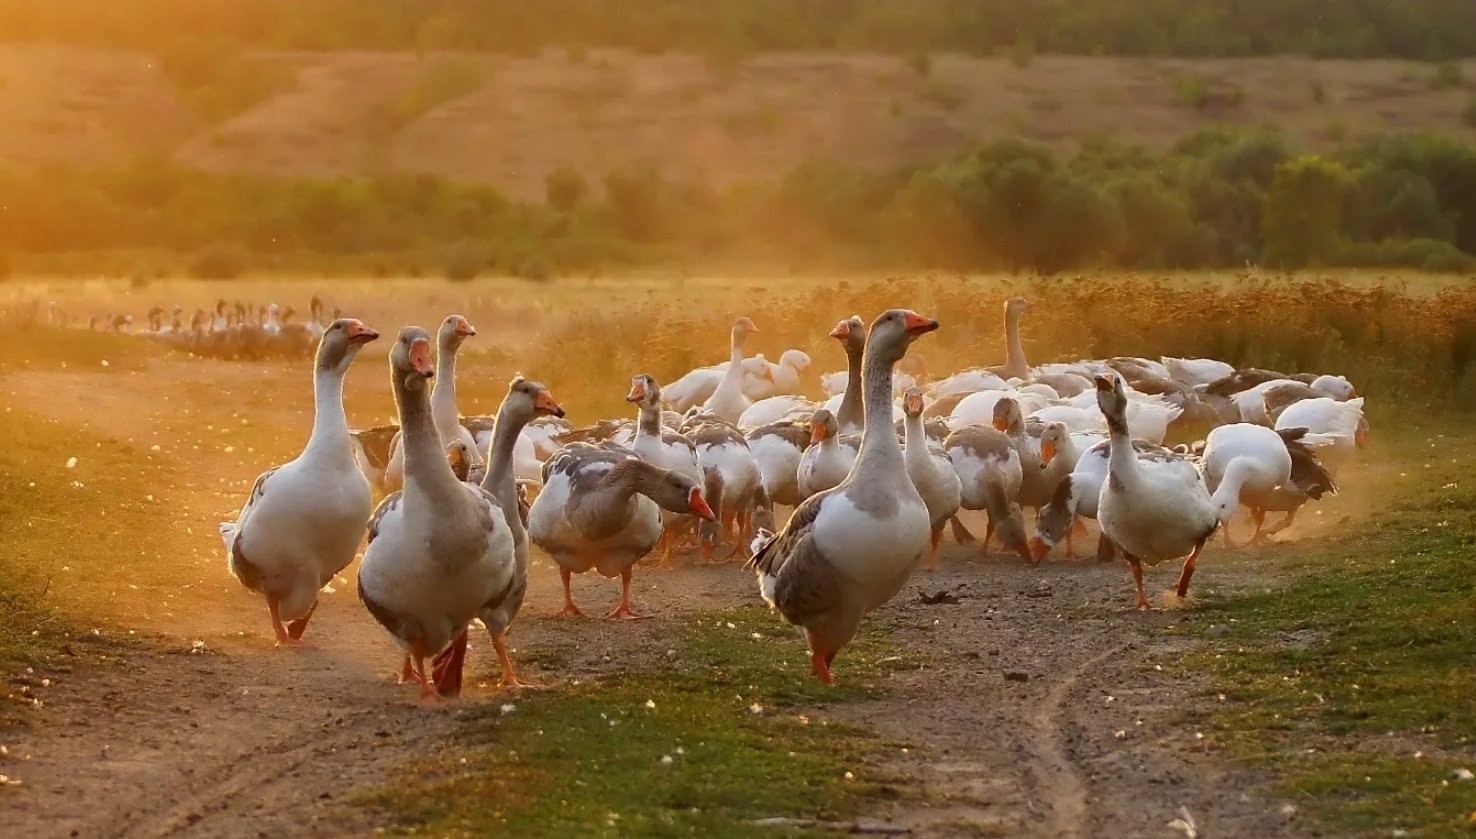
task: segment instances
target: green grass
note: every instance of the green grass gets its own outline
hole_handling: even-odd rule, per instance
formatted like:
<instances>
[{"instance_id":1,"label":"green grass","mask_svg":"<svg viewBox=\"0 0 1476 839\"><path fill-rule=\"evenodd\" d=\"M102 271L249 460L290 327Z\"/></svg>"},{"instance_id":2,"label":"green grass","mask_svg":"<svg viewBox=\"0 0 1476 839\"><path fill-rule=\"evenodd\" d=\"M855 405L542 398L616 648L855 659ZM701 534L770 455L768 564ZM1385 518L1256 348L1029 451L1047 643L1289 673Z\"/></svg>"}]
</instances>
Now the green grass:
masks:
<instances>
[{"instance_id":1,"label":"green grass","mask_svg":"<svg viewBox=\"0 0 1476 839\"><path fill-rule=\"evenodd\" d=\"M1280 791L1340 835L1388 835L1396 829L1418 837L1469 836L1476 825L1476 780L1459 780L1456 770L1476 768L1476 485L1462 485L1467 465L1476 454L1476 439L1435 438L1436 448L1411 435L1399 448L1416 452L1405 473L1381 489L1388 508L1355 525L1348 535L1300 557L1305 576L1272 592L1240 597L1206 607L1200 624L1228 626L1230 632L1185 663L1212 675L1216 697L1208 700L1199 713L1216 743L1234 757L1275 773Z\"/></svg>"},{"instance_id":2,"label":"green grass","mask_svg":"<svg viewBox=\"0 0 1476 839\"><path fill-rule=\"evenodd\" d=\"M674 628L663 641L677 654L617 675L520 697L509 714L496 702L467 706L456 740L444 754L412 770L405 785L370 798L402 834L539 836L683 836L732 837L773 835L773 829L750 824L753 819L780 816L831 819L854 817L864 805L899 794L867 761L884 744L864 728L825 720L824 707L879 696L886 670L917 665L888 646L885 627L873 622L837 662L838 687L826 689L810 678L806 648L794 632L767 611L752 607L705 615Z\"/></svg>"}]
</instances>

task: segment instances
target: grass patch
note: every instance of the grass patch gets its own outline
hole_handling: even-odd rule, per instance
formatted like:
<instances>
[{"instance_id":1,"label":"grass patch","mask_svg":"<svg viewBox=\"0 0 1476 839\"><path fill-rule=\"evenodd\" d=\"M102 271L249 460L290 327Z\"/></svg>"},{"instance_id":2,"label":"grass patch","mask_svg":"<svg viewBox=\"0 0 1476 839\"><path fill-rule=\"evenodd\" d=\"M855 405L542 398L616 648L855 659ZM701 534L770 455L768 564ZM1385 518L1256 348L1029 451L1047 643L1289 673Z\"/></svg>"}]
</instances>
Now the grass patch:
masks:
<instances>
[{"instance_id":1,"label":"grass patch","mask_svg":"<svg viewBox=\"0 0 1476 839\"><path fill-rule=\"evenodd\" d=\"M1476 439L1435 438L1433 447L1411 441L1400 449L1429 452L1381 494L1383 498L1401 498L1353 533L1305 556L1309 573L1289 586L1212 605L1204 610L1205 622L1231 626L1229 635L1188 663L1211 674L1224 703L1211 703L1205 723L1231 755L1276 772L1281 791L1343 835L1386 835L1400 829L1414 836L1467 836L1476 818L1476 780L1461 780L1456 770L1476 769L1476 566L1476 486L1461 486L1462 465L1476 455Z\"/></svg>"},{"instance_id":2,"label":"grass patch","mask_svg":"<svg viewBox=\"0 0 1476 839\"><path fill-rule=\"evenodd\" d=\"M750 825L752 819L776 816L843 818L855 815L867 803L899 793L867 766L867 758L883 744L862 728L820 720L814 709L879 695L886 670L907 665L886 642L885 628L873 621L838 661L840 686L828 690L810 678L804 644L767 611L752 607L708 614L677 628L663 641L678 653L662 662L616 676L567 685L520 699L509 714L496 702L465 708L458 741L446 754L414 770L404 785L371 798L402 833L445 835L514 835L522 837L703 835L717 837L773 835L772 829Z\"/></svg>"}]
</instances>

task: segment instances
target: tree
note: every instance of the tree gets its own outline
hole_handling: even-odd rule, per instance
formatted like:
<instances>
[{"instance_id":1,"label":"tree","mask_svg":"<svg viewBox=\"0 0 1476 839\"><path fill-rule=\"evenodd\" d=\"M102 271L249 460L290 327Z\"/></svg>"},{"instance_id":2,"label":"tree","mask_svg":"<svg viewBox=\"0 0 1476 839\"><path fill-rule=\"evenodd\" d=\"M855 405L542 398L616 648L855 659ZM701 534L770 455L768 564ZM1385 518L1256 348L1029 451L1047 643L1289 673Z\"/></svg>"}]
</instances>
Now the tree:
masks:
<instances>
[{"instance_id":1,"label":"tree","mask_svg":"<svg viewBox=\"0 0 1476 839\"><path fill-rule=\"evenodd\" d=\"M1278 165L1265 202L1263 220L1266 262L1297 268L1335 258L1341 242L1343 208L1346 195L1352 184L1352 176L1342 164L1310 154Z\"/></svg>"}]
</instances>

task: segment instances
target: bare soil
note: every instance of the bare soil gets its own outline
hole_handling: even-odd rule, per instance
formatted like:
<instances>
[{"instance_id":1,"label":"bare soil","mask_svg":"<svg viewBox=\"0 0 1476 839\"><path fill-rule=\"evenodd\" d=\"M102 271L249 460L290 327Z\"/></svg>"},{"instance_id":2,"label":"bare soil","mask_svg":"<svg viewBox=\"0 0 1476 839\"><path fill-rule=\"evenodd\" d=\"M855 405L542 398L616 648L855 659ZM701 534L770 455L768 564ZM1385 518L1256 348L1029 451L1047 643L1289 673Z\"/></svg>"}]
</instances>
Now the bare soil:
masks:
<instances>
[{"instance_id":1,"label":"bare soil","mask_svg":"<svg viewBox=\"0 0 1476 839\"><path fill-rule=\"evenodd\" d=\"M400 126L378 118L442 56L395 53L269 54L295 71L295 82L221 124L208 124L192 114L154 57L137 53L54 46L0 45L0 164L116 164L158 154L212 170L309 175L363 174L392 168L495 183L517 196L542 199L546 174L562 165L595 175L624 165L651 164L675 176L699 175L717 183L770 176L816 157L876 167L941 158L991 136L1020 135L1061 146L1104 134L1161 148L1200 128L1220 123L1278 126L1314 150L1386 131L1436 130L1476 140L1476 130L1461 121L1472 92L1462 87L1432 90L1430 64L1388 60L1342 61L1281 57L1207 61L1041 56L1020 67L1005 59L938 55L924 77L897 56L821 54L765 54L728 67L691 54L643 55L597 49L574 59L557 50L534 56L455 56L480 67L481 83ZM1466 61L1465 78L1476 77L1476 61Z\"/></svg>"}]
</instances>

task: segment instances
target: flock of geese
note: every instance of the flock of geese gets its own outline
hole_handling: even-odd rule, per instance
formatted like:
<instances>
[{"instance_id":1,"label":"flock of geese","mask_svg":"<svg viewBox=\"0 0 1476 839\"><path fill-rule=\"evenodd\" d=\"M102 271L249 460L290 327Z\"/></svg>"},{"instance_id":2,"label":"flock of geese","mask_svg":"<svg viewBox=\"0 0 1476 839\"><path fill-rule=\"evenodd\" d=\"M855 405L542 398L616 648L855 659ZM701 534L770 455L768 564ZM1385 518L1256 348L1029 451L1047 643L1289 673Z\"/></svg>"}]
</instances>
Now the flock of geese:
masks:
<instances>
[{"instance_id":1,"label":"flock of geese","mask_svg":"<svg viewBox=\"0 0 1476 839\"><path fill-rule=\"evenodd\" d=\"M232 303L220 298L212 311L197 306L186 321L184 307L175 304L168 310L158 304L149 308L142 328L136 328L132 314L95 314L89 317L86 326L88 330L145 337L196 355L215 358L256 360L302 358L309 357L330 323L342 314L335 307L330 316L323 302L315 294L310 300L308 320L301 323L293 321L297 312L290 306L282 307L275 303L253 305L240 301ZM54 300L47 306L46 321L52 327L65 328L73 325L72 318Z\"/></svg>"},{"instance_id":2,"label":"flock of geese","mask_svg":"<svg viewBox=\"0 0 1476 839\"><path fill-rule=\"evenodd\" d=\"M1343 377L1236 368L1214 359L1120 358L1029 366L1019 334L1029 303L1016 297L1005 304L1006 362L933 380L899 371L913 343L939 327L938 321L904 309L887 310L868 325L853 315L830 331L848 358L846 372L821 377L832 395L822 403L793 394L810 357L791 350L776 364L743 352L756 324L744 316L733 324L728 364L694 371L665 387L649 374L634 375L626 396L635 417L574 428L546 386L518 376L494 417L462 416L455 401L455 355L476 330L462 315L447 316L435 335L413 325L398 331L388 356L399 424L352 432L343 405L343 376L361 349L380 335L359 321L342 317L325 326L315 354L315 424L301 455L260 475L236 521L220 524L231 571L245 587L264 596L279 646L301 639L324 585L349 565L368 536L357 578L361 600L403 652L402 682L416 682L429 702L460 692L470 625L477 619L488 629L506 687L522 687L504 640L526 594L530 543L550 555L562 574L564 615L579 616L570 577L590 571L621 580L621 600L608 619L639 619L629 596L634 565L655 552L669 565L678 546L693 543L708 562L721 544L745 558L764 600L805 633L816 678L830 684L832 664L867 614L892 598L920 566L934 567L945 528L960 542L976 541L959 519L960 511L985 511L992 539L1037 564L1063 541L1069 555L1083 518L1099 523L1098 559L1122 555L1134 575L1138 608L1148 609L1142 567L1184 558L1176 592L1185 596L1201 549L1244 506L1250 511L1256 542L1290 525L1302 505L1336 491L1335 472L1368 440L1362 400ZM1165 437L1177 426L1211 429L1201 443L1166 447ZM1285 512L1284 521L1264 528L1267 512ZM791 508L781 527L775 510ZM1023 508L1034 511L1032 534Z\"/></svg>"}]
</instances>

